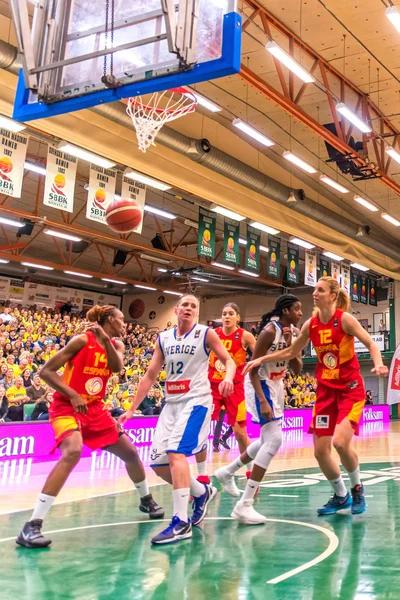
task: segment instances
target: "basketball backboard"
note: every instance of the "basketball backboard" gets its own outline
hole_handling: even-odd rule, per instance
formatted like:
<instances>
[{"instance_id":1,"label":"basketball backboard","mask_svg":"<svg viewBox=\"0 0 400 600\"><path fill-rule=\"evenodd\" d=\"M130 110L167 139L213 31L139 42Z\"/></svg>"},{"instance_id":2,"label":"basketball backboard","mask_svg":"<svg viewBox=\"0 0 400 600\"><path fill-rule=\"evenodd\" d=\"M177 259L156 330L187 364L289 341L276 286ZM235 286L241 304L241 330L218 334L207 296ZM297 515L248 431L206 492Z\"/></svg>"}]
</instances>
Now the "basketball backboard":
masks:
<instances>
[{"instance_id":1,"label":"basketball backboard","mask_svg":"<svg viewBox=\"0 0 400 600\"><path fill-rule=\"evenodd\" d=\"M16 120L25 121L52 116L130 97L188 85L236 73L240 71L241 33L241 17L236 11L236 0L73 0L35 0L32 17L32 0L9 0L23 66L19 78L13 116Z\"/></svg>"}]
</instances>

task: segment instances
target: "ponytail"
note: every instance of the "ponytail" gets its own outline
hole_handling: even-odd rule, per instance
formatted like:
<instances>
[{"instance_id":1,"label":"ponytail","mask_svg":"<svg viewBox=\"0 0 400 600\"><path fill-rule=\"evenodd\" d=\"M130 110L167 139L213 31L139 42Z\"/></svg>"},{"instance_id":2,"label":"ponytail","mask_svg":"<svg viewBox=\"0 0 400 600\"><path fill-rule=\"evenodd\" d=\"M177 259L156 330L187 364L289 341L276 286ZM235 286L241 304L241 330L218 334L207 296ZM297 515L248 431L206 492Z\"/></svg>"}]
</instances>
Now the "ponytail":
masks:
<instances>
[{"instance_id":1,"label":"ponytail","mask_svg":"<svg viewBox=\"0 0 400 600\"><path fill-rule=\"evenodd\" d=\"M88 311L86 315L87 320L94 323L97 323L102 326L107 322L109 318L115 314L117 310L116 307L110 305L102 306L96 305Z\"/></svg>"},{"instance_id":2,"label":"ponytail","mask_svg":"<svg viewBox=\"0 0 400 600\"><path fill-rule=\"evenodd\" d=\"M336 294L335 304L336 308L345 312L349 311L350 305L350 298L348 294L341 288L338 282L335 278L329 276L325 276L320 278L319 280L327 283L329 287L330 293ZM313 311L312 316L319 314L319 310L316 306Z\"/></svg>"}]
</instances>

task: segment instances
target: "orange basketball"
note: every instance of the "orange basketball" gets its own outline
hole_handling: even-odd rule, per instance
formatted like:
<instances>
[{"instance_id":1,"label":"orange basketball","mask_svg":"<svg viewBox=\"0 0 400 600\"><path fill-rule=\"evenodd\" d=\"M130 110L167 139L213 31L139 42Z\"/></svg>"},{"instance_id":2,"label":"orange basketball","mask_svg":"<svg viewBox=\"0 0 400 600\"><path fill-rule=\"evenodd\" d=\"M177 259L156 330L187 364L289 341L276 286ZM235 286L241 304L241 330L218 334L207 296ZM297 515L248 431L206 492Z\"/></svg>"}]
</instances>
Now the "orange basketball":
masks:
<instances>
[{"instance_id":1,"label":"orange basketball","mask_svg":"<svg viewBox=\"0 0 400 600\"><path fill-rule=\"evenodd\" d=\"M109 227L114 231L120 233L126 233L131 231L139 225L142 219L142 212L136 203L132 200L121 198L122 199L115 200L106 208L106 220Z\"/></svg>"}]
</instances>

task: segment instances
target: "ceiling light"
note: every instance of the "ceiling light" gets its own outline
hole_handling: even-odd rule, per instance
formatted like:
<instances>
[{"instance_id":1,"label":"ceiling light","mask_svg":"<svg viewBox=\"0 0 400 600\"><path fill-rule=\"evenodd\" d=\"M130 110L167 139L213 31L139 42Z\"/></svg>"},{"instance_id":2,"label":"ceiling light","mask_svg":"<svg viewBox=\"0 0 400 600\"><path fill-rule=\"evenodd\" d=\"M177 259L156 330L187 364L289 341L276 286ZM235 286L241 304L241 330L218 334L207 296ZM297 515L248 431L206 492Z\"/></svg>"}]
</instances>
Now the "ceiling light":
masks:
<instances>
[{"instance_id":1,"label":"ceiling light","mask_svg":"<svg viewBox=\"0 0 400 600\"><path fill-rule=\"evenodd\" d=\"M111 283L119 284L121 285L125 285L126 283L124 281L116 280L108 278L101 278L101 280Z\"/></svg>"},{"instance_id":2,"label":"ceiling light","mask_svg":"<svg viewBox=\"0 0 400 600\"><path fill-rule=\"evenodd\" d=\"M354 195L354 200L366 208L371 211L378 211L379 209L374 205L362 197L356 195L355 197Z\"/></svg>"},{"instance_id":3,"label":"ceiling light","mask_svg":"<svg viewBox=\"0 0 400 600\"><path fill-rule=\"evenodd\" d=\"M150 255L144 254L140 254L140 258L144 258L143 259L162 264L168 264L172 261L170 261L156 257Z\"/></svg>"},{"instance_id":4,"label":"ceiling light","mask_svg":"<svg viewBox=\"0 0 400 600\"><path fill-rule=\"evenodd\" d=\"M245 275L251 276L254 277L259 277L259 274L245 270L241 269L239 269L239 272Z\"/></svg>"},{"instance_id":5,"label":"ceiling light","mask_svg":"<svg viewBox=\"0 0 400 600\"><path fill-rule=\"evenodd\" d=\"M4 217L0 217L0 223L3 224L12 226L17 227L19 228L24 226L25 224L21 222L10 219Z\"/></svg>"},{"instance_id":6,"label":"ceiling light","mask_svg":"<svg viewBox=\"0 0 400 600\"><path fill-rule=\"evenodd\" d=\"M12 132L17 133L25 129L27 127L26 126L2 115L0 115L0 128L2 128Z\"/></svg>"},{"instance_id":7,"label":"ceiling light","mask_svg":"<svg viewBox=\"0 0 400 600\"><path fill-rule=\"evenodd\" d=\"M247 245L247 240L246 240L243 238L239 238L239 244L243 245Z\"/></svg>"},{"instance_id":8,"label":"ceiling light","mask_svg":"<svg viewBox=\"0 0 400 600\"><path fill-rule=\"evenodd\" d=\"M251 222L250 225L251 226L272 235L276 235L276 234L280 233L280 231L268 226L258 222Z\"/></svg>"},{"instance_id":9,"label":"ceiling light","mask_svg":"<svg viewBox=\"0 0 400 600\"><path fill-rule=\"evenodd\" d=\"M274 41L269 41L266 45L266 49L304 82L307 83L311 83L315 82L315 78L309 73L296 61L287 53Z\"/></svg>"},{"instance_id":10,"label":"ceiling light","mask_svg":"<svg viewBox=\"0 0 400 600\"><path fill-rule=\"evenodd\" d=\"M158 272L167 273L168 271L168 269L162 268L158 268L157 270Z\"/></svg>"},{"instance_id":11,"label":"ceiling light","mask_svg":"<svg viewBox=\"0 0 400 600\"><path fill-rule=\"evenodd\" d=\"M184 294L176 292L173 291L163 290L163 293L172 295L181 296Z\"/></svg>"},{"instance_id":12,"label":"ceiling light","mask_svg":"<svg viewBox=\"0 0 400 600\"><path fill-rule=\"evenodd\" d=\"M134 284L134 288L135 287L148 290L155 291L158 289L153 287L138 284Z\"/></svg>"},{"instance_id":13,"label":"ceiling light","mask_svg":"<svg viewBox=\"0 0 400 600\"><path fill-rule=\"evenodd\" d=\"M263 145L267 147L273 146L274 142L264 135L241 120L237 118L233 120L232 124L240 130L257 141Z\"/></svg>"},{"instance_id":14,"label":"ceiling light","mask_svg":"<svg viewBox=\"0 0 400 600\"><path fill-rule=\"evenodd\" d=\"M46 168L43 167L35 164L33 163L25 162L24 165L24 169L30 171L37 173L44 176L46 175Z\"/></svg>"},{"instance_id":15,"label":"ceiling light","mask_svg":"<svg viewBox=\"0 0 400 600\"><path fill-rule=\"evenodd\" d=\"M386 17L390 20L394 27L400 32L400 14L396 6L389 6L385 11L385 13Z\"/></svg>"},{"instance_id":16,"label":"ceiling light","mask_svg":"<svg viewBox=\"0 0 400 600\"><path fill-rule=\"evenodd\" d=\"M195 276L193 276L189 279L198 281L203 282L209 283L208 282L210 281L207 279Z\"/></svg>"},{"instance_id":17,"label":"ceiling light","mask_svg":"<svg viewBox=\"0 0 400 600\"><path fill-rule=\"evenodd\" d=\"M144 211L149 213L156 214L156 215L170 219L175 219L176 217L177 216L169 212L149 205L145 205L144 207Z\"/></svg>"},{"instance_id":18,"label":"ceiling light","mask_svg":"<svg viewBox=\"0 0 400 600\"><path fill-rule=\"evenodd\" d=\"M388 146L390 147L386 147L385 152L392 158L397 162L400 163L400 153L395 150L392 146Z\"/></svg>"},{"instance_id":19,"label":"ceiling light","mask_svg":"<svg viewBox=\"0 0 400 600\"><path fill-rule=\"evenodd\" d=\"M259 246L260 251L265 252L269 252L269 248L262 245Z\"/></svg>"},{"instance_id":20,"label":"ceiling light","mask_svg":"<svg viewBox=\"0 0 400 600\"><path fill-rule=\"evenodd\" d=\"M290 242L299 246L303 247L307 249L311 249L315 247L315 245L296 237L290 238Z\"/></svg>"},{"instance_id":21,"label":"ceiling light","mask_svg":"<svg viewBox=\"0 0 400 600\"><path fill-rule=\"evenodd\" d=\"M119 200L121 199L121 195L115 194L114 196L114 200Z\"/></svg>"},{"instance_id":22,"label":"ceiling light","mask_svg":"<svg viewBox=\"0 0 400 600\"><path fill-rule=\"evenodd\" d=\"M213 266L221 268L228 270L235 270L234 266L226 265L225 264L212 261L211 264Z\"/></svg>"},{"instance_id":23,"label":"ceiling light","mask_svg":"<svg viewBox=\"0 0 400 600\"><path fill-rule=\"evenodd\" d=\"M349 191L348 189L338 183L334 180L324 175L320 175L320 181L324 182L325 183L331 187L342 193L348 193Z\"/></svg>"},{"instance_id":24,"label":"ceiling light","mask_svg":"<svg viewBox=\"0 0 400 600\"><path fill-rule=\"evenodd\" d=\"M381 216L383 218L392 224L396 226L400 226L400 221L399 221L390 215L386 213L382 213Z\"/></svg>"},{"instance_id":25,"label":"ceiling light","mask_svg":"<svg viewBox=\"0 0 400 600\"><path fill-rule=\"evenodd\" d=\"M93 276L88 274L77 272L65 270L63 272L66 274L70 275L77 276L85 278L93 278Z\"/></svg>"},{"instance_id":26,"label":"ceiling light","mask_svg":"<svg viewBox=\"0 0 400 600\"><path fill-rule=\"evenodd\" d=\"M218 206L214 206L216 207L211 208L212 211L237 221L241 221L247 218L235 212L225 208Z\"/></svg>"},{"instance_id":27,"label":"ceiling light","mask_svg":"<svg viewBox=\"0 0 400 600\"><path fill-rule=\"evenodd\" d=\"M364 272L369 270L369 268L365 267L364 266L357 263L351 263L351 265L350 266Z\"/></svg>"},{"instance_id":28,"label":"ceiling light","mask_svg":"<svg viewBox=\"0 0 400 600\"><path fill-rule=\"evenodd\" d=\"M9 260L1 259L0 258L0 263L3 264L8 264L10 261Z\"/></svg>"},{"instance_id":29,"label":"ceiling light","mask_svg":"<svg viewBox=\"0 0 400 600\"><path fill-rule=\"evenodd\" d=\"M329 251L325 251L327 252L323 252L323 255L327 257L337 261L341 261L344 260L343 257L340 256L336 254Z\"/></svg>"},{"instance_id":30,"label":"ceiling light","mask_svg":"<svg viewBox=\"0 0 400 600\"><path fill-rule=\"evenodd\" d=\"M189 219L185 219L184 222L187 226L194 227L192 228L198 229L198 223L195 222Z\"/></svg>"},{"instance_id":31,"label":"ceiling light","mask_svg":"<svg viewBox=\"0 0 400 600\"><path fill-rule=\"evenodd\" d=\"M198 104L204 108L214 113L219 112L223 109L208 99L194 91L190 89L186 93L182 94L190 99L193 95L196 99Z\"/></svg>"},{"instance_id":32,"label":"ceiling light","mask_svg":"<svg viewBox=\"0 0 400 600\"><path fill-rule=\"evenodd\" d=\"M292 153L288 151L283 152L283 157L287 160L291 162L303 170L311 174L317 172L317 170L313 167Z\"/></svg>"},{"instance_id":33,"label":"ceiling light","mask_svg":"<svg viewBox=\"0 0 400 600\"><path fill-rule=\"evenodd\" d=\"M107 169L114 167L116 163L92 153L88 151L73 145L63 140L58 146L58 150L62 151L76 157L87 161L91 163Z\"/></svg>"},{"instance_id":34,"label":"ceiling light","mask_svg":"<svg viewBox=\"0 0 400 600\"><path fill-rule=\"evenodd\" d=\"M45 229L44 232L46 234L63 239L69 240L71 241L78 242L82 241L82 239L78 237L67 234L50 229Z\"/></svg>"},{"instance_id":35,"label":"ceiling light","mask_svg":"<svg viewBox=\"0 0 400 600\"><path fill-rule=\"evenodd\" d=\"M21 262L21 264L25 266L30 267L46 270L54 270L54 268L48 266L36 264L28 262Z\"/></svg>"},{"instance_id":36,"label":"ceiling light","mask_svg":"<svg viewBox=\"0 0 400 600\"><path fill-rule=\"evenodd\" d=\"M364 133L372 133L372 128L361 119L343 103L336 104L336 110L340 113L355 126L359 130Z\"/></svg>"},{"instance_id":37,"label":"ceiling light","mask_svg":"<svg viewBox=\"0 0 400 600\"><path fill-rule=\"evenodd\" d=\"M165 191L171 188L171 186L167 184L144 175L134 171L125 172L124 176L126 177L145 184L162 191Z\"/></svg>"}]
</instances>

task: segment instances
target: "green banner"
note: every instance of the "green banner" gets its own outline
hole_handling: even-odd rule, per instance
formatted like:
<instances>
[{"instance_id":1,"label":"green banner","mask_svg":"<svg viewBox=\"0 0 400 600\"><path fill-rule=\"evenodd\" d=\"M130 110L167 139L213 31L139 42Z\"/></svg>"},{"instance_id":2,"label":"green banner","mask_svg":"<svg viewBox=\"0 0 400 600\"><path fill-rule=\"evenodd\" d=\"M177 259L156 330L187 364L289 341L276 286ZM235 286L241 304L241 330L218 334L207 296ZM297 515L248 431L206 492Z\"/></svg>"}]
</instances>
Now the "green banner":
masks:
<instances>
[{"instance_id":1,"label":"green banner","mask_svg":"<svg viewBox=\"0 0 400 600\"><path fill-rule=\"evenodd\" d=\"M215 248L216 226L216 218L215 214L200 207L199 210L199 221L197 251L198 255L210 258L214 258Z\"/></svg>"},{"instance_id":2,"label":"green banner","mask_svg":"<svg viewBox=\"0 0 400 600\"><path fill-rule=\"evenodd\" d=\"M268 258L268 275L273 277L280 278L280 238L269 235L268 238L269 251Z\"/></svg>"},{"instance_id":3,"label":"green banner","mask_svg":"<svg viewBox=\"0 0 400 600\"><path fill-rule=\"evenodd\" d=\"M350 287L351 293L351 301L359 303L360 301L360 293L359 278L359 274L358 272L351 269L351 289Z\"/></svg>"},{"instance_id":4,"label":"green banner","mask_svg":"<svg viewBox=\"0 0 400 600\"><path fill-rule=\"evenodd\" d=\"M361 275L360 278L360 303L364 304L366 305L368 301L368 284L369 280L368 279L365 275Z\"/></svg>"},{"instance_id":5,"label":"green banner","mask_svg":"<svg viewBox=\"0 0 400 600\"><path fill-rule=\"evenodd\" d=\"M236 221L229 218L224 218L224 261L230 263L239 264L239 237L240 223Z\"/></svg>"},{"instance_id":6,"label":"green banner","mask_svg":"<svg viewBox=\"0 0 400 600\"><path fill-rule=\"evenodd\" d=\"M246 253L245 268L250 270L259 271L260 265L260 246L261 232L253 227L247 224L247 233L246 237L247 241L246 248Z\"/></svg>"},{"instance_id":7,"label":"green banner","mask_svg":"<svg viewBox=\"0 0 400 600\"><path fill-rule=\"evenodd\" d=\"M298 284L299 280L299 250L298 246L288 243L288 249L287 272L287 280L289 283Z\"/></svg>"},{"instance_id":8,"label":"green banner","mask_svg":"<svg viewBox=\"0 0 400 600\"><path fill-rule=\"evenodd\" d=\"M374 278L369 278L369 294L368 292L369 304L372 306L377 306L377 280Z\"/></svg>"},{"instance_id":9,"label":"green banner","mask_svg":"<svg viewBox=\"0 0 400 600\"><path fill-rule=\"evenodd\" d=\"M319 276L322 277L331 276L331 262L325 259L321 258L320 259L320 271Z\"/></svg>"}]
</instances>

